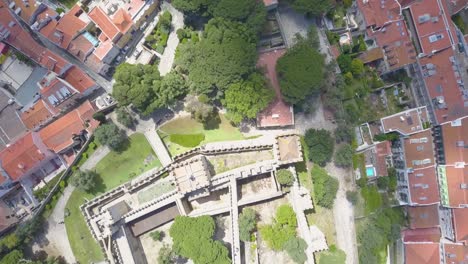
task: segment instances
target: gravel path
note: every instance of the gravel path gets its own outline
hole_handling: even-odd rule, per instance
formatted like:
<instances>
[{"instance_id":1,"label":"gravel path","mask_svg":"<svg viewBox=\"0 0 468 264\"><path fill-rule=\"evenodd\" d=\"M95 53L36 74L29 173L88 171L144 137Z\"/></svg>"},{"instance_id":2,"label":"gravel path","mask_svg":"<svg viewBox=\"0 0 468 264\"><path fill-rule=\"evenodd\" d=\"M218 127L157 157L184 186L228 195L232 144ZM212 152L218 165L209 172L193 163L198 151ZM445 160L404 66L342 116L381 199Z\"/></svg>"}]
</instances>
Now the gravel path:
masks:
<instances>
[{"instance_id":1,"label":"gravel path","mask_svg":"<svg viewBox=\"0 0 468 264\"><path fill-rule=\"evenodd\" d=\"M64 221L64 213L65 207L70 196L74 189L70 184L69 186L65 188L56 205L52 213L43 227L44 229L44 233L38 236L32 247L33 252L37 252L42 250L46 251L49 256L63 256L68 263L75 263L76 261L69 243Z\"/></svg>"},{"instance_id":2,"label":"gravel path","mask_svg":"<svg viewBox=\"0 0 468 264\"><path fill-rule=\"evenodd\" d=\"M75 188L74 186L70 185L64 189L62 194L59 198L55 207L52 213L47 220L43 227L44 232L37 236L32 246L32 251L35 253L41 251L45 251L50 256L63 256L68 263L76 263L76 260L74 256L69 242L65 224L63 223L64 219L64 214L67 202ZM110 151L108 147L102 146L96 150L80 168L82 170L90 170L94 168L98 162L104 158Z\"/></svg>"},{"instance_id":3,"label":"gravel path","mask_svg":"<svg viewBox=\"0 0 468 264\"><path fill-rule=\"evenodd\" d=\"M184 26L184 21L183 14L179 11L175 9L172 5L164 1L161 5L161 11L169 11L172 15L172 30L168 38L167 45L160 59L159 67L159 71L162 76L166 75L172 68L173 63L175 55L175 51L179 43L179 40L177 36L176 31Z\"/></svg>"}]
</instances>

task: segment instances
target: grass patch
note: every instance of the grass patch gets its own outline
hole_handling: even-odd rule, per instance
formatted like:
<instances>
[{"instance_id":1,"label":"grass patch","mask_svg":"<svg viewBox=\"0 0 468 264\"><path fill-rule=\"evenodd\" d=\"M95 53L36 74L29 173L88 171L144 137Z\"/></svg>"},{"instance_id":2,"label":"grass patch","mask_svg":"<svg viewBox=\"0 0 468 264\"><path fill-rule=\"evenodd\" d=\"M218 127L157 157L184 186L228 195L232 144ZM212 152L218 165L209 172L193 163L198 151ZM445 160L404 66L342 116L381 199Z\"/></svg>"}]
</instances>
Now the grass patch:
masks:
<instances>
[{"instance_id":1,"label":"grass patch","mask_svg":"<svg viewBox=\"0 0 468 264\"><path fill-rule=\"evenodd\" d=\"M64 5L68 8L71 9L77 2L77 0L59 0L60 3Z\"/></svg>"},{"instance_id":2,"label":"grass patch","mask_svg":"<svg viewBox=\"0 0 468 264\"><path fill-rule=\"evenodd\" d=\"M164 194L169 192L175 189L175 185L171 184L171 182L165 181L166 182L161 182L157 184L139 192L138 195L138 202L141 204L150 201L159 197Z\"/></svg>"},{"instance_id":3,"label":"grass patch","mask_svg":"<svg viewBox=\"0 0 468 264\"><path fill-rule=\"evenodd\" d=\"M382 197L378 191L378 188L375 186L367 186L361 189L361 194L364 200L365 211L366 215L367 215L373 212L381 207L383 202Z\"/></svg>"},{"instance_id":4,"label":"grass patch","mask_svg":"<svg viewBox=\"0 0 468 264\"><path fill-rule=\"evenodd\" d=\"M205 139L205 135L201 133L197 133L199 134L171 134L170 137L170 141L181 146L189 148L193 148L197 146Z\"/></svg>"},{"instance_id":5,"label":"grass patch","mask_svg":"<svg viewBox=\"0 0 468 264\"><path fill-rule=\"evenodd\" d=\"M70 213L69 217L65 218L65 223L69 240L74 254L79 263L85 263L98 262L102 261L104 257L97 243L91 235L79 208L84 202L93 198L97 195L116 187L121 184L148 170L161 165L148 142L143 134L137 133L129 137L129 147L125 150L119 153L112 151L98 163L95 169L100 176L100 181L92 192L93 194L82 192L75 189L67 203L66 207Z\"/></svg>"},{"instance_id":6,"label":"grass patch","mask_svg":"<svg viewBox=\"0 0 468 264\"><path fill-rule=\"evenodd\" d=\"M158 131L158 133L166 145L167 148L171 155L174 156L189 150L193 147L186 147L171 141L171 135L175 134L184 135L204 134L204 140L194 147L205 144L211 142L235 140L242 140L244 137L238 128L234 127L224 116L220 114L220 123L215 126L209 128L205 128L202 123L196 121L189 116L177 118L163 125Z\"/></svg>"},{"instance_id":7,"label":"grass patch","mask_svg":"<svg viewBox=\"0 0 468 264\"><path fill-rule=\"evenodd\" d=\"M346 256L345 252L339 249L334 248L333 250L325 251L319 253L318 256L318 260L319 259L318 263L323 264L344 264L346 260Z\"/></svg>"}]
</instances>

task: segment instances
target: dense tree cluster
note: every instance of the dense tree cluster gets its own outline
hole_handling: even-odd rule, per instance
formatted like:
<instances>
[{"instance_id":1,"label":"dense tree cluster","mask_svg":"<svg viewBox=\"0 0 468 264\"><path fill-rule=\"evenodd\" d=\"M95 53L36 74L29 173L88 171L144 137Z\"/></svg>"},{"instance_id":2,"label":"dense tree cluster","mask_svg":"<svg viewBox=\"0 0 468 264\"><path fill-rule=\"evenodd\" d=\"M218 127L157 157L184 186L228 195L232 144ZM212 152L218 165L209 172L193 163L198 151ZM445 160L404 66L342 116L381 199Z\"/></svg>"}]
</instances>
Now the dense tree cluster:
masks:
<instances>
[{"instance_id":1,"label":"dense tree cluster","mask_svg":"<svg viewBox=\"0 0 468 264\"><path fill-rule=\"evenodd\" d=\"M124 144L127 139L127 138L124 132L117 127L114 123L107 123L100 126L95 130L94 135L97 140L102 144L108 146L110 149L115 150L119 150Z\"/></svg>"},{"instance_id":2,"label":"dense tree cluster","mask_svg":"<svg viewBox=\"0 0 468 264\"><path fill-rule=\"evenodd\" d=\"M249 27L257 31L262 27L266 19L266 9L261 1L249 0L238 0L234 1L230 0L221 0L217 1L207 0L174 0L172 3L174 7L188 14L195 14L207 17L221 18L244 23Z\"/></svg>"},{"instance_id":3,"label":"dense tree cluster","mask_svg":"<svg viewBox=\"0 0 468 264\"><path fill-rule=\"evenodd\" d=\"M179 46L176 56L176 63L181 70L187 75L190 82L191 89L199 94L207 94L218 90L222 91L226 90L229 85L240 81L248 76L255 69L256 55L256 35L244 24L234 22L220 18L216 18L210 20L205 26L205 30L199 42L188 42Z\"/></svg>"},{"instance_id":4,"label":"dense tree cluster","mask_svg":"<svg viewBox=\"0 0 468 264\"><path fill-rule=\"evenodd\" d=\"M275 219L274 224L260 227L260 232L262 239L266 241L267 245L272 249L278 251L284 249L284 246L287 241L296 236L296 230L297 224L296 215L294 211L291 206L287 205L281 205L277 210Z\"/></svg>"},{"instance_id":5,"label":"dense tree cluster","mask_svg":"<svg viewBox=\"0 0 468 264\"><path fill-rule=\"evenodd\" d=\"M327 0L288 0L296 11L309 15L316 16L321 16L325 14L333 7L332 2L333 1Z\"/></svg>"},{"instance_id":6,"label":"dense tree cluster","mask_svg":"<svg viewBox=\"0 0 468 264\"><path fill-rule=\"evenodd\" d=\"M404 217L400 209L394 208L387 208L379 211L365 219L363 228L358 229L357 237L358 241L359 263L366 264L382 263L382 261L385 261L380 253L386 249L388 244L400 238L400 224L404 222Z\"/></svg>"},{"instance_id":7,"label":"dense tree cluster","mask_svg":"<svg viewBox=\"0 0 468 264\"><path fill-rule=\"evenodd\" d=\"M305 138L305 142L309 150L309 157L312 162L316 163L321 166L325 166L331 159L333 154L334 146L334 140L329 131L322 129L318 130L314 129L310 129L306 131Z\"/></svg>"},{"instance_id":8,"label":"dense tree cluster","mask_svg":"<svg viewBox=\"0 0 468 264\"><path fill-rule=\"evenodd\" d=\"M174 104L175 100L183 95L187 92L187 85L184 78L175 72L172 72L161 78L157 66L151 65L143 65L139 64L135 65L125 63L118 66L114 75L115 83L113 89L113 96L123 107L131 104L143 114L148 115L158 108L170 106Z\"/></svg>"},{"instance_id":9,"label":"dense tree cluster","mask_svg":"<svg viewBox=\"0 0 468 264\"><path fill-rule=\"evenodd\" d=\"M334 201L336 197L336 194L338 190L339 184L338 180L328 175L326 171L318 166L314 166L311 172L313 182L315 198L317 204L321 206L329 209L333 207Z\"/></svg>"},{"instance_id":10,"label":"dense tree cluster","mask_svg":"<svg viewBox=\"0 0 468 264\"><path fill-rule=\"evenodd\" d=\"M222 101L224 106L228 109L227 117L233 122L237 124L246 119L252 119L256 117L258 112L264 109L274 99L274 93L272 89L266 87L265 79L258 73L253 73L247 80L238 82L230 85L226 91L224 100Z\"/></svg>"},{"instance_id":11,"label":"dense tree cluster","mask_svg":"<svg viewBox=\"0 0 468 264\"><path fill-rule=\"evenodd\" d=\"M277 63L277 71L282 93L286 101L293 104L297 104L303 101L309 95L319 92L324 80L324 57L307 41L303 40L298 42L295 46L287 51L285 55L280 58Z\"/></svg>"},{"instance_id":12,"label":"dense tree cluster","mask_svg":"<svg viewBox=\"0 0 468 264\"><path fill-rule=\"evenodd\" d=\"M195 264L212 263L226 264L230 262L227 249L221 242L212 240L215 230L215 223L211 216L190 217L182 216L177 216L169 231L173 241L173 249L174 253L183 257L188 258L193 260Z\"/></svg>"},{"instance_id":13,"label":"dense tree cluster","mask_svg":"<svg viewBox=\"0 0 468 264\"><path fill-rule=\"evenodd\" d=\"M250 208L245 208L239 216L239 236L242 241L251 241L251 236L252 232L256 229L257 217L256 211Z\"/></svg>"}]
</instances>

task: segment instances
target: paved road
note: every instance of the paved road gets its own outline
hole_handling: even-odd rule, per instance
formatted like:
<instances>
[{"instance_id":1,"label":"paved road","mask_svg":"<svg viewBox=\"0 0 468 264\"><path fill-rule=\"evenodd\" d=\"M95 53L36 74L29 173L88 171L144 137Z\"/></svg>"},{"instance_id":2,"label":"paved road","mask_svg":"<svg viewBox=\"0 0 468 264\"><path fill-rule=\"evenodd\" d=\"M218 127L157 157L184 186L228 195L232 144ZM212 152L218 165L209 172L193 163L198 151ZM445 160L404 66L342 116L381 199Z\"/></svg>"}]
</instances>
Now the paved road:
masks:
<instances>
[{"instance_id":1,"label":"paved road","mask_svg":"<svg viewBox=\"0 0 468 264\"><path fill-rule=\"evenodd\" d=\"M162 76L166 75L172 68L173 63L175 55L175 51L179 43L179 40L177 36L176 31L184 26L184 21L183 14L177 10L170 4L164 1L161 5L161 11L169 11L172 15L172 30L170 34L168 39L167 46L165 49L163 54L160 59L159 67L159 71Z\"/></svg>"}]
</instances>

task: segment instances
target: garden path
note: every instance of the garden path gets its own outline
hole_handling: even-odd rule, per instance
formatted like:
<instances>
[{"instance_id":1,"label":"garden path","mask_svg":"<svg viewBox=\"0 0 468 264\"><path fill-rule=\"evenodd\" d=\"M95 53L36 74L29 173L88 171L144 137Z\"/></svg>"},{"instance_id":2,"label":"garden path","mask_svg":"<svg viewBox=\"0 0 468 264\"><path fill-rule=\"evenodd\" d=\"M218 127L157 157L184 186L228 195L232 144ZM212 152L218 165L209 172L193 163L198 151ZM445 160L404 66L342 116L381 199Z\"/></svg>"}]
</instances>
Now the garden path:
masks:
<instances>
[{"instance_id":1,"label":"garden path","mask_svg":"<svg viewBox=\"0 0 468 264\"><path fill-rule=\"evenodd\" d=\"M172 15L172 29L170 34L168 38L167 45L160 59L159 66L159 71L162 77L171 71L174 60L176 49L179 43L179 40L177 36L176 31L184 26L184 18L182 13L174 8L172 5L165 1L161 5L161 11L169 11Z\"/></svg>"}]
</instances>

